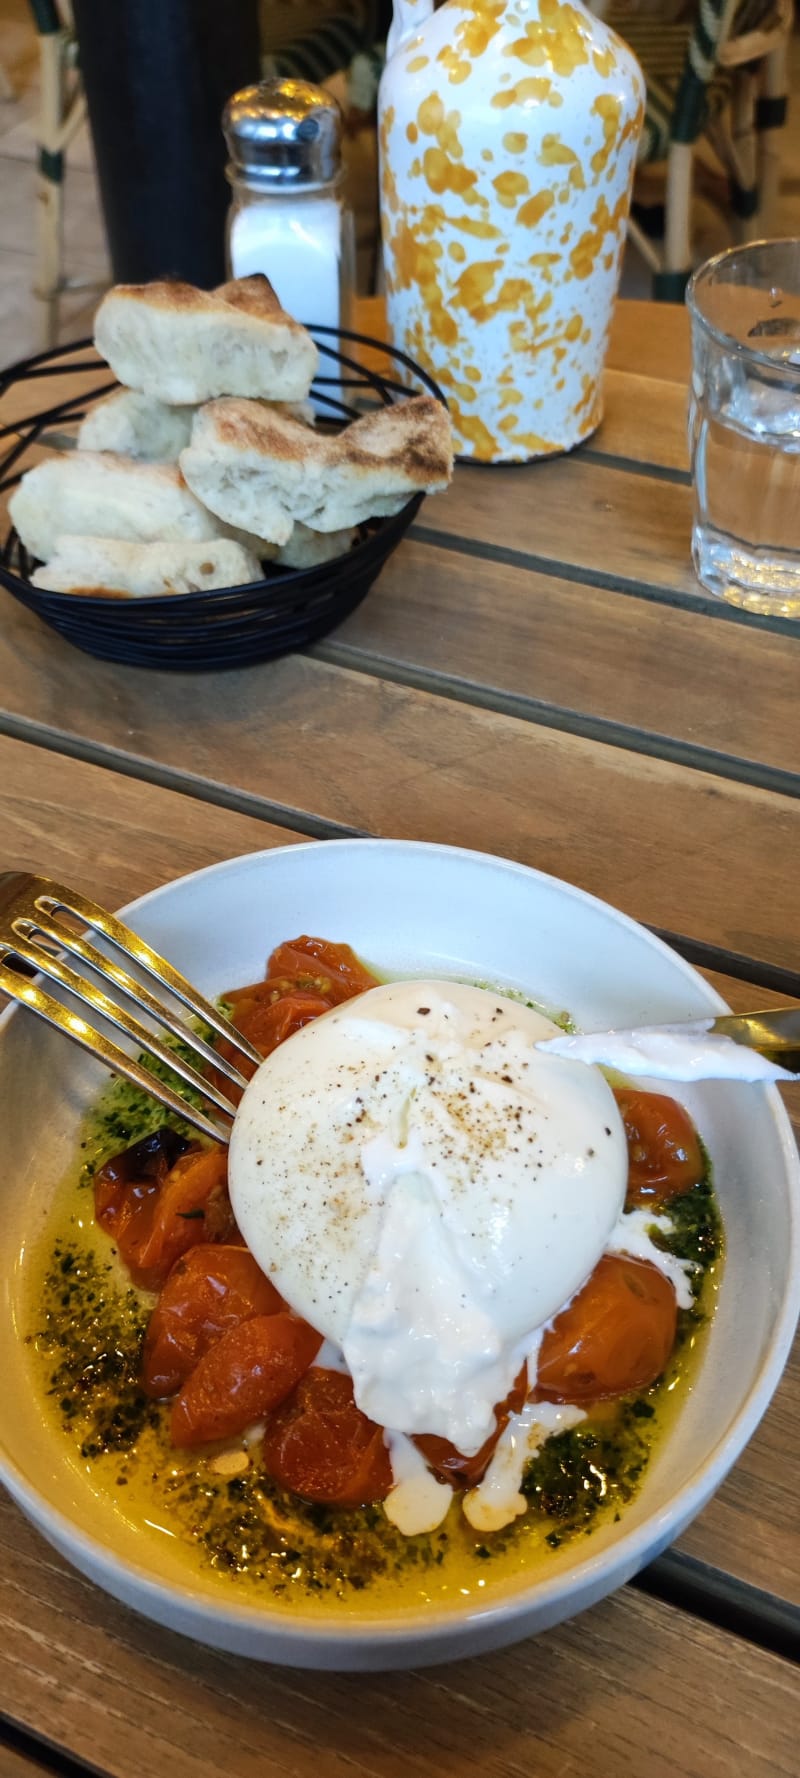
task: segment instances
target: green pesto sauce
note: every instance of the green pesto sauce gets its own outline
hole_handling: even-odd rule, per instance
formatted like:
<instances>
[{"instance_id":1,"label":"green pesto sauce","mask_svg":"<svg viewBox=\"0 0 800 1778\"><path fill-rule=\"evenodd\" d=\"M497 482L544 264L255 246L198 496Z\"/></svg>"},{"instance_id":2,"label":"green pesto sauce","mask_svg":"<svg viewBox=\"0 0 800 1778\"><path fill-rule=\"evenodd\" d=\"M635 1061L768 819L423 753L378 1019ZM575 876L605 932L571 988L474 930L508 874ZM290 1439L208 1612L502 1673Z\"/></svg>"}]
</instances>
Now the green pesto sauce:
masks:
<instances>
[{"instance_id":1,"label":"green pesto sauce","mask_svg":"<svg viewBox=\"0 0 800 1778\"><path fill-rule=\"evenodd\" d=\"M701 1296L708 1269L714 1265L722 1252L722 1227L713 1187L710 1159L701 1143L705 1166L704 1176L701 1182L689 1192L679 1195L672 1200L669 1209L672 1232L654 1230L652 1238L655 1245L679 1258L693 1261L698 1268L690 1281L696 1303ZM681 1313L690 1322L694 1316L692 1310ZM683 1325L679 1317L679 1337Z\"/></svg>"},{"instance_id":2,"label":"green pesto sauce","mask_svg":"<svg viewBox=\"0 0 800 1778\"><path fill-rule=\"evenodd\" d=\"M432 1534L404 1537L388 1522L380 1506L353 1512L305 1503L277 1488L261 1470L257 1444L249 1453L245 1472L227 1477L215 1469L221 1446L199 1453L174 1450L168 1438L169 1405L150 1402L138 1385L141 1346L153 1298L127 1284L112 1244L88 1222L86 1198L98 1165L166 1121L182 1126L130 1084L114 1080L84 1125L79 1171L65 1190L55 1233L51 1231L43 1267L32 1295L32 1347L52 1413L83 1460L90 1460L111 1489L126 1488L126 1512L138 1500L143 1524L156 1507L185 1542L187 1559L247 1584L250 1579L291 1600L348 1596L408 1582L417 1597L435 1598L485 1584L481 1574L517 1572L618 1517L639 1484L653 1445L673 1411L698 1332L709 1315L722 1232L708 1166L702 1183L670 1206L673 1232L655 1236L671 1253L696 1262L693 1309L679 1312L678 1337L667 1374L645 1392L597 1407L583 1423L549 1439L528 1466L523 1483L529 1512L499 1533L477 1534L463 1517L457 1497L443 1526Z\"/></svg>"},{"instance_id":3,"label":"green pesto sauce","mask_svg":"<svg viewBox=\"0 0 800 1778\"><path fill-rule=\"evenodd\" d=\"M577 1028L569 1012L547 1003L532 999L524 990L505 986L498 990L496 983L483 981L476 982L467 978L457 978L463 985L477 987L493 993L499 993L500 997L516 1002L547 1018L568 1034L577 1033Z\"/></svg>"}]
</instances>

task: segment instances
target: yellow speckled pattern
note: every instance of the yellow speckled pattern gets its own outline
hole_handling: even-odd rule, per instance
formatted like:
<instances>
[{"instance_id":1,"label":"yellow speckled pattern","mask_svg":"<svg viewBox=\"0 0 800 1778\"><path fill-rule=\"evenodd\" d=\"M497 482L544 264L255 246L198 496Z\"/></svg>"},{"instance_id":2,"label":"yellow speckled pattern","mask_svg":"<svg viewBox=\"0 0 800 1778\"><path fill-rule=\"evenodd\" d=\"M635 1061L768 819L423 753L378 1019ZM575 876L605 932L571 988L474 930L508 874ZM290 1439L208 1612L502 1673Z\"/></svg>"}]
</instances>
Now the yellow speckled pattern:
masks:
<instances>
[{"instance_id":1,"label":"yellow speckled pattern","mask_svg":"<svg viewBox=\"0 0 800 1778\"><path fill-rule=\"evenodd\" d=\"M460 454L484 461L522 460L571 448L590 435L601 419L601 377L619 272L644 96L643 78L631 51L577 0L450 0L434 14L432 0L397 0L380 98L381 199L388 315L393 341L432 372L448 396Z\"/></svg>"}]
</instances>

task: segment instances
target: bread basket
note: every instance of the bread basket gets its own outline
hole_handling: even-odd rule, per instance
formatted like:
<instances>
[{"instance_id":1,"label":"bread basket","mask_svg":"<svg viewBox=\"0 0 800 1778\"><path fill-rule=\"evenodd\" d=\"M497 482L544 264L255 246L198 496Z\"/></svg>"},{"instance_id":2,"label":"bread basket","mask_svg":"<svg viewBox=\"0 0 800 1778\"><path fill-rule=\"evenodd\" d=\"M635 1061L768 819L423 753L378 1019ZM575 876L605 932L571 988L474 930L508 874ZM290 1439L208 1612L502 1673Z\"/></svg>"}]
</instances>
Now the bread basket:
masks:
<instances>
[{"instance_id":1,"label":"bread basket","mask_svg":"<svg viewBox=\"0 0 800 1778\"><path fill-rule=\"evenodd\" d=\"M239 667L305 646L329 632L359 604L419 510L424 494L418 493L394 516L366 521L346 556L306 569L265 568L263 580L241 587L130 599L49 591L31 585L32 564L8 520L0 554L0 585L71 644L97 657L130 665L188 672ZM41 446L81 419L91 405L117 385L86 340L21 362L0 375L0 397L9 419L0 429L0 493L5 501L24 472L40 458ZM319 426L331 426L353 419L377 404L387 405L426 391L444 403L444 395L430 376L403 353L357 332L310 327L324 366L311 388L320 410Z\"/></svg>"}]
</instances>

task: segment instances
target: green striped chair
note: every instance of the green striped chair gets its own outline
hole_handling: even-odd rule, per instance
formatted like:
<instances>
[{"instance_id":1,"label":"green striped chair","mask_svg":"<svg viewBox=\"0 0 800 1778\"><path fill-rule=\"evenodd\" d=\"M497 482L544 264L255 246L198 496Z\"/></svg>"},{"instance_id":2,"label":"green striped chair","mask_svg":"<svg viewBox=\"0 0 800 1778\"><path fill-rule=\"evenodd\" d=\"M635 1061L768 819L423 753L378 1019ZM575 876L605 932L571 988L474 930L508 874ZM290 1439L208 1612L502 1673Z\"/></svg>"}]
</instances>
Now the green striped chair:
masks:
<instances>
[{"instance_id":1,"label":"green striped chair","mask_svg":"<svg viewBox=\"0 0 800 1778\"><path fill-rule=\"evenodd\" d=\"M666 162L666 192L663 220L663 243L659 248L646 232L635 204L628 232L653 273L653 296L659 300L682 300L692 265L691 208L696 152L701 139L709 143L727 178L732 231L735 240L747 240L769 233L780 180L780 142L787 109L787 54L793 19L793 0L700 0L692 17L676 21L626 7L623 0L613 0L602 15L635 50L647 82L646 116L638 165Z\"/></svg>"},{"instance_id":2,"label":"green striped chair","mask_svg":"<svg viewBox=\"0 0 800 1778\"><path fill-rule=\"evenodd\" d=\"M334 10L317 21L314 16L318 10L311 0L284 0L283 5L273 5L270 0L261 0L262 73L266 76L295 77L318 83L348 68L356 56L372 47L376 26L373 0L342 0Z\"/></svg>"},{"instance_id":3,"label":"green striped chair","mask_svg":"<svg viewBox=\"0 0 800 1778\"><path fill-rule=\"evenodd\" d=\"M347 193L355 219L357 289L370 293L374 290L380 262L375 128L368 120L374 113L384 54L377 40L386 8L379 0L333 0L333 4L321 10L316 0L262 0L260 14L262 76L306 79L318 84L325 80L342 105L345 116L344 162Z\"/></svg>"}]
</instances>

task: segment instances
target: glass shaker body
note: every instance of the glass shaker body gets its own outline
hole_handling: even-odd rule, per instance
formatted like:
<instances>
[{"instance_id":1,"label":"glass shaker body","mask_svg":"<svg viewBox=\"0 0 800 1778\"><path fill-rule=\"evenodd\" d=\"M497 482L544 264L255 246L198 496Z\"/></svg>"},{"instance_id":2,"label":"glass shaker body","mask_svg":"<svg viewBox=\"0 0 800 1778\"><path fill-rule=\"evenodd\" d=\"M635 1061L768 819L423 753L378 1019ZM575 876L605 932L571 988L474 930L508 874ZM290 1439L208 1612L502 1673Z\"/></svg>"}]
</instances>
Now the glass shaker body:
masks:
<instances>
[{"instance_id":1,"label":"glass shaker body","mask_svg":"<svg viewBox=\"0 0 800 1778\"><path fill-rule=\"evenodd\" d=\"M325 185L270 189L249 180L228 169L233 195L227 223L226 254L229 276L237 278L261 272L267 276L286 312L303 324L337 328L350 326L355 267L354 227L352 213L345 200L341 177Z\"/></svg>"}]
</instances>

